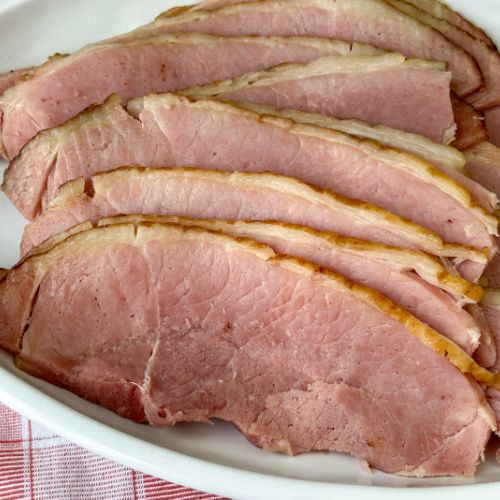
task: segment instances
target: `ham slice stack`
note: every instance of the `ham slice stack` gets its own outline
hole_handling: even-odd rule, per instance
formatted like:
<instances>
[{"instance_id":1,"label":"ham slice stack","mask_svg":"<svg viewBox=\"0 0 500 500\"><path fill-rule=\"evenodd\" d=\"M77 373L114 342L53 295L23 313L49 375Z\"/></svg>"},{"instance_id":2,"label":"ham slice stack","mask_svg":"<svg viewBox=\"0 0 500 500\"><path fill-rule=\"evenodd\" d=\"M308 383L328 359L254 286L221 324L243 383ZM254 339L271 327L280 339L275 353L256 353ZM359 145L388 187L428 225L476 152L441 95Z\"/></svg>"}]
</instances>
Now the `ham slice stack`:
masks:
<instances>
[{"instance_id":1,"label":"ham slice stack","mask_svg":"<svg viewBox=\"0 0 500 500\"><path fill-rule=\"evenodd\" d=\"M319 451L350 453L381 471L414 476L474 475L490 438L500 424L500 264L497 206L500 193L500 121L500 55L486 33L437 1L387 0L208 0L200 4L173 9L135 31L85 47L71 55L51 57L43 66L0 75L0 149L10 162L3 179L3 190L28 221L21 244L21 260L13 269L0 271L0 346L13 354L18 367L131 419L156 426L221 419L233 423L253 444L266 450L291 454Z\"/></svg>"}]
</instances>

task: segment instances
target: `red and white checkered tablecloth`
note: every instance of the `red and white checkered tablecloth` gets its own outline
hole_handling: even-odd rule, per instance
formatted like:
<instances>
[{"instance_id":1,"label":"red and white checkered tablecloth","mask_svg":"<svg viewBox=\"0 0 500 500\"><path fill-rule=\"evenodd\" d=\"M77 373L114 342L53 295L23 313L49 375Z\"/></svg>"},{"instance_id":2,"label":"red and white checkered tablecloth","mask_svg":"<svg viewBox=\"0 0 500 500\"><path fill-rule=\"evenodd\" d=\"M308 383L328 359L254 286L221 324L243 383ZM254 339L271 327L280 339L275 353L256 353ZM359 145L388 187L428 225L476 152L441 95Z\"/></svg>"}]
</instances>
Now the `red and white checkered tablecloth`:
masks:
<instances>
[{"instance_id":1,"label":"red and white checkered tablecloth","mask_svg":"<svg viewBox=\"0 0 500 500\"><path fill-rule=\"evenodd\" d=\"M82 499L97 500L172 499L187 500L204 500L221 498L214 495L199 492L140 473L96 455L69 442L0 404L0 500L13 500L18 499L63 500Z\"/></svg>"}]
</instances>

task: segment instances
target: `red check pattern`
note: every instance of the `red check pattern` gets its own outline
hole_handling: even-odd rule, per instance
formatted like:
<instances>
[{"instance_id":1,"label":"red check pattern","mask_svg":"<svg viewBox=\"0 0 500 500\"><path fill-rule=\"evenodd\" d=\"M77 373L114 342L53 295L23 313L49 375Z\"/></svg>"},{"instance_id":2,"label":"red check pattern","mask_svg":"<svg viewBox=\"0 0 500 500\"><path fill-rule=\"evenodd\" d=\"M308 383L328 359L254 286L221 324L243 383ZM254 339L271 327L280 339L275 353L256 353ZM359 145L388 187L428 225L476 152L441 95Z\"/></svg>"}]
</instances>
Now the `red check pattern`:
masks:
<instances>
[{"instance_id":1,"label":"red check pattern","mask_svg":"<svg viewBox=\"0 0 500 500\"><path fill-rule=\"evenodd\" d=\"M130 469L98 456L67 441L0 404L0 500L30 499L53 500L91 499L96 500L148 500L152 499L181 500L210 500L222 498L213 495L196 491L155 478Z\"/></svg>"}]
</instances>

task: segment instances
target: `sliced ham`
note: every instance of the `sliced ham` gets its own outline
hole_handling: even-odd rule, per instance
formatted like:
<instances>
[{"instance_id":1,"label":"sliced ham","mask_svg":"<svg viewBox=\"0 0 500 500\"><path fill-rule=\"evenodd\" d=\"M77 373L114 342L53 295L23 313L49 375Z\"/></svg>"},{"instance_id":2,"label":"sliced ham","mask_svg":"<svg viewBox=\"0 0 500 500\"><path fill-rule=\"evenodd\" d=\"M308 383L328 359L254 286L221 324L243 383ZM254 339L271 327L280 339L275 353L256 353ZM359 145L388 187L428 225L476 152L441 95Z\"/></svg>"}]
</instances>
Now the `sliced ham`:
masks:
<instances>
[{"instance_id":1,"label":"sliced ham","mask_svg":"<svg viewBox=\"0 0 500 500\"><path fill-rule=\"evenodd\" d=\"M500 343L500 289L496 288L485 288L484 296L481 304L481 308L485 315L491 327L496 342ZM487 388L486 393L489 402L496 416L497 424L500 423L500 390L493 388ZM492 370L499 374L500 370L500 361L497 357L496 363L492 366Z\"/></svg>"},{"instance_id":2,"label":"sliced ham","mask_svg":"<svg viewBox=\"0 0 500 500\"><path fill-rule=\"evenodd\" d=\"M448 144L454 139L456 126L450 99L450 83L451 73L445 71L445 65L435 62L407 59L400 54L389 53L375 56L355 56L322 58L306 64L289 64L258 72L246 74L233 80L228 80L220 84L209 84L193 90L195 94L214 97L238 102L245 101L267 104L280 109L290 108L342 118L357 118L373 125L383 125L423 135L437 142Z\"/></svg>"},{"instance_id":3,"label":"sliced ham","mask_svg":"<svg viewBox=\"0 0 500 500\"><path fill-rule=\"evenodd\" d=\"M481 89L476 93L466 98L476 109L485 109L500 104L500 55L497 50L486 43L475 38L465 31L444 20L432 16L420 9L402 0L385 0L390 4L403 12L438 31L451 41L469 53L476 61L481 71L484 81L484 89Z\"/></svg>"},{"instance_id":4,"label":"sliced ham","mask_svg":"<svg viewBox=\"0 0 500 500\"><path fill-rule=\"evenodd\" d=\"M319 59L303 66L291 64L256 73L250 73L235 79L183 90L181 94L201 97L206 96L233 101L246 108L264 114L277 114L301 123L308 123L375 140L385 145L404 150L430 161L469 190L479 204L489 211L496 209L498 198L485 188L457 171L464 172L465 157L454 149L443 147L417 134L406 133L386 126L370 126L366 123L350 120L339 120L339 116L356 116L374 123L393 123L407 129L417 128L418 113L407 108L404 113L399 99L390 105L391 100L381 98L382 86L389 90L392 96L398 92L384 78L379 87L374 88L377 84L374 74L381 75L376 70L379 61L391 61L405 65L410 62L395 54L387 54L382 56ZM459 135L454 145L466 148L485 139L485 131L478 113L468 104L453 96L453 108L459 123ZM361 80L358 72L350 70L351 62L363 61L363 75L372 81L366 89L357 87ZM445 90L442 96L442 124L450 122L449 91ZM425 110L422 114L422 123L433 122L440 113L422 102L419 107ZM331 73L323 74L337 66L337 62L348 75L342 74L339 79ZM427 63L419 62L417 66L427 68ZM250 106L246 103L259 103L263 106ZM375 65L368 74L364 73L371 65ZM424 118L428 110L433 117ZM450 136L451 128L443 134ZM326 119L316 113L327 115ZM381 101L382 107L374 104ZM368 59L372 64L366 65Z\"/></svg>"},{"instance_id":5,"label":"sliced ham","mask_svg":"<svg viewBox=\"0 0 500 500\"><path fill-rule=\"evenodd\" d=\"M481 302L482 308L487 318L491 325L497 325L497 328L493 329L497 343L500 343L500 288L485 288L483 298ZM500 359L497 359L497 361L492 368L495 372L500 372Z\"/></svg>"},{"instance_id":6,"label":"sliced ham","mask_svg":"<svg viewBox=\"0 0 500 500\"><path fill-rule=\"evenodd\" d=\"M484 111L485 119L486 124L490 141L499 148L500 146L500 106L498 106Z\"/></svg>"},{"instance_id":7,"label":"sliced ham","mask_svg":"<svg viewBox=\"0 0 500 500\"><path fill-rule=\"evenodd\" d=\"M466 175L465 164L466 160L465 156L454 148L437 143L417 134L413 134L381 125L373 126L356 119L340 119L328 116L305 112L294 109L278 109L270 106L245 102L238 102L238 106L262 115L273 115L288 118L298 123L315 125L320 127L343 132L362 138L374 140L381 144L406 151L433 164L443 172L457 181L470 192L475 202L480 205L489 212L495 211L498 203L497 195ZM301 106L308 108L309 102L291 94L284 103L280 96L281 105L287 104L295 108ZM206 88L216 89L225 87L225 81L218 85L189 89L180 92L187 95L199 94Z\"/></svg>"},{"instance_id":8,"label":"sliced ham","mask_svg":"<svg viewBox=\"0 0 500 500\"><path fill-rule=\"evenodd\" d=\"M370 236L369 224L356 214L355 207L343 206L329 194L315 192L312 188L290 179L267 174L246 174L190 169L123 169L95 176L85 188L93 194L86 194L83 180L75 181L66 186L50 208L25 228L21 252L25 254L45 241L53 242L58 235L74 228L79 231L86 221L96 224L103 218L126 214L163 214L198 218L194 224L212 229L218 227L217 222L198 219L276 220L286 223L298 223L315 228L341 231L343 235L364 234ZM462 279L451 275L435 260L422 253L343 237L302 227L267 223L242 223L229 224L225 231L236 236L246 236L268 244L278 253L300 257L340 273L349 278L378 290L463 348L469 355L478 348L480 329L472 318L459 305L480 298L480 289Z\"/></svg>"},{"instance_id":9,"label":"sliced ham","mask_svg":"<svg viewBox=\"0 0 500 500\"><path fill-rule=\"evenodd\" d=\"M51 58L47 63L33 71L29 79L9 90L0 100L0 142L7 157L12 159L27 141L39 131L61 124L93 104L102 102L112 93L118 93L123 100L153 92L173 91L187 87L233 77L249 71L259 70L285 62L307 62L326 55L367 54L380 53L374 47L338 41L300 37L278 38L238 37L225 38L189 33L133 40L117 44L103 43L87 47L70 56ZM208 60L208 65L199 63Z\"/></svg>"},{"instance_id":10,"label":"sliced ham","mask_svg":"<svg viewBox=\"0 0 500 500\"><path fill-rule=\"evenodd\" d=\"M495 48L494 44L485 32L442 3L438 0L405 0L405 2L413 5L439 19L444 20L453 25L465 31L474 37L484 42L491 47ZM204 0L190 8L194 11L199 10L212 10L239 3L246 3L253 0ZM176 13L174 8L163 15L177 15L180 11Z\"/></svg>"},{"instance_id":11,"label":"sliced ham","mask_svg":"<svg viewBox=\"0 0 500 500\"><path fill-rule=\"evenodd\" d=\"M182 11L177 15L171 13L164 17L160 16L156 21L128 34L114 39L115 41L170 32L201 32L223 35L235 35L248 34L269 36L274 35L298 35L321 36L368 43L390 51L400 52L407 56L446 62L453 75L452 87L459 96L470 94L482 86L482 76L473 58L466 52L455 45L437 31L405 14L381 0L268 0L264 2L252 2L233 5L214 11Z\"/></svg>"},{"instance_id":12,"label":"sliced ham","mask_svg":"<svg viewBox=\"0 0 500 500\"><path fill-rule=\"evenodd\" d=\"M488 259L496 253L496 245L492 236L497 230L497 220L472 202L470 194L459 184L416 157L341 133L276 117L262 116L230 105L207 99L192 100L170 94L152 95L130 101L126 110L115 96L103 106L83 114L62 127L43 132L26 146L21 154L9 167L4 176L4 189L13 202L29 217L33 217L57 195L58 188L67 181L83 176L87 178L97 172L109 170L121 165L174 166L196 165L207 168L256 172L269 171L298 178L342 195L376 204L434 230L446 241L462 243L478 249L489 248ZM483 268L470 261L459 267L466 277L474 281L482 274Z\"/></svg>"},{"instance_id":13,"label":"sliced ham","mask_svg":"<svg viewBox=\"0 0 500 500\"><path fill-rule=\"evenodd\" d=\"M483 115L477 111L469 104L460 99L456 95L452 94L452 102L455 120L457 127L455 139L451 145L460 150L464 150L475 145L488 140L484 119Z\"/></svg>"},{"instance_id":14,"label":"sliced ham","mask_svg":"<svg viewBox=\"0 0 500 500\"><path fill-rule=\"evenodd\" d=\"M489 142L482 142L464 151L467 160L466 169L469 175L476 181L486 187L486 188L500 196L500 149Z\"/></svg>"},{"instance_id":15,"label":"sliced ham","mask_svg":"<svg viewBox=\"0 0 500 500\"><path fill-rule=\"evenodd\" d=\"M354 119L339 119L334 117L290 109L278 109L274 107L245 102L239 102L238 106L265 115L276 115L291 119L299 123L309 124L340 131L362 138L368 138L387 146L405 151L428 161L447 173L455 171L459 174L465 173L465 166L466 160L464 154L453 147L434 142L420 135L406 132L381 125L372 126L360 120ZM191 93L196 92L193 88L179 93ZM489 194L492 201L487 203L486 206L497 203ZM460 177L462 183L464 175Z\"/></svg>"},{"instance_id":16,"label":"sliced ham","mask_svg":"<svg viewBox=\"0 0 500 500\"><path fill-rule=\"evenodd\" d=\"M335 274L290 257L277 255L268 247L249 240L236 240L226 235L172 224L136 223L93 229L74 235L48 251L23 261L0 281L0 320L3 344L13 348L19 368L67 388L122 415L160 427L184 421L206 422L215 417L234 423L253 443L267 450L296 454L311 451L337 451L351 454L384 471L414 475L473 474L494 425L492 413L476 383L458 371L468 372L487 384L498 385L497 377L478 366L458 347L378 293ZM12 316L13 309L23 314Z\"/></svg>"},{"instance_id":17,"label":"sliced ham","mask_svg":"<svg viewBox=\"0 0 500 500\"><path fill-rule=\"evenodd\" d=\"M492 191L500 195L500 149L489 142L483 142L465 151L467 162L467 171L474 180L482 184ZM498 255L495 255L487 267L481 279L483 284L489 287L500 287L500 259ZM500 336L500 321L491 328L498 328L498 336ZM498 238L496 244L500 243Z\"/></svg>"},{"instance_id":18,"label":"sliced ham","mask_svg":"<svg viewBox=\"0 0 500 500\"><path fill-rule=\"evenodd\" d=\"M373 205L344 198L333 193L310 186L293 178L266 173L256 174L240 172L225 172L206 169L165 169L164 177L173 175L179 178L181 183L192 176L203 179L206 175L210 181L204 189L214 189L220 184L219 199L224 200L229 185L237 186L237 191L256 185L249 200L260 197L248 207L248 219L256 218L263 204L271 208L259 218L283 220L282 206L288 206L286 222L311 226L321 230L334 231L342 235L369 240L388 245L422 250L443 258L450 257L460 262L468 260L483 268L487 261L483 252L466 247L445 243L432 232ZM89 218L87 209L81 207L78 200L85 191L84 187L87 182L89 196L94 196L102 179L111 179L111 183L120 186L121 173L102 173L85 180L81 178L66 184L52 203L33 223L27 226L23 241L23 253L48 237ZM468 285L459 292L474 300L478 291L469 292ZM212 201L196 216L203 217L216 203ZM78 203L74 206L64 204L67 197L74 198ZM160 211L164 200L161 196L157 201L156 211ZM225 218L238 219L238 212L225 214ZM128 179L131 174L127 173L125 177L125 188L131 185ZM450 286L463 286L464 281L459 280ZM139 204L134 212L140 212L142 208ZM179 205L183 199L176 199ZM84 207L87 203L84 195ZM214 179L221 179L216 184ZM156 171L150 168L148 172ZM57 208L62 205L62 210Z\"/></svg>"},{"instance_id":19,"label":"sliced ham","mask_svg":"<svg viewBox=\"0 0 500 500\"><path fill-rule=\"evenodd\" d=\"M290 64L260 72L243 75L235 79L187 89L179 93L190 96L213 97L238 103L248 109L261 113L278 114L302 123L308 123L353 134L359 137L374 139L383 144L405 150L429 160L468 189L479 204L489 211L493 211L497 204L497 197L482 186L455 170L465 164L465 158L454 150L443 148L414 134L405 134L393 128L371 127L367 124L337 119L344 117L358 117L375 124L390 125L408 130L417 129L421 122L424 135L433 136L429 123L441 123L436 134L451 139L454 127L448 87L445 83L440 99L437 91L433 97L429 96L420 76L404 91L404 85L397 83L397 89L392 88L397 75L390 76L389 65L398 68L396 73L408 75L408 64L418 72L431 70L427 63L420 61L405 61L403 55L387 54L379 56L366 56L319 59L305 65ZM454 143L465 148L484 140L486 134L478 113L453 95L453 108L459 123L460 135ZM402 93L413 93L418 101L419 90L413 89L413 83L423 89L422 101L417 103L407 96L403 98ZM246 103L257 103L274 107L252 107ZM331 119L324 119L316 114L328 115ZM420 114L412 106L425 111ZM429 106L428 102L435 103L436 107ZM384 92L391 94L384 98ZM385 68L381 73L379 67Z\"/></svg>"},{"instance_id":20,"label":"sliced ham","mask_svg":"<svg viewBox=\"0 0 500 500\"><path fill-rule=\"evenodd\" d=\"M413 269L409 271L409 260L403 257L399 248L376 245L377 251L369 254L367 245L373 249L372 245L362 240L355 240L354 246L351 239L340 238L332 233L318 232L302 226L279 225L267 222L229 221L194 219L190 219L168 216L161 217L155 216L132 215L99 220L98 224L107 225L121 222L146 220L179 222L185 225L199 225L210 230L217 229L233 236L248 237L267 244L279 253L302 257L311 262L337 272L355 281L380 291L446 337L454 341L467 353L474 351L474 359L483 367L492 367L498 358L495 338L484 313L478 305L473 303L465 305L465 310L461 310L461 302L452 301L433 287L422 290L423 283L420 276L416 278L413 272L419 273L418 266L413 265ZM344 251L348 248L356 253L363 249L363 260L353 259L352 254L347 257ZM443 267L444 277L441 281L457 281L457 276L448 274ZM396 280L393 280L395 268L399 268ZM413 257L421 261L422 252ZM366 261L375 258L376 262L372 264ZM373 266L380 272L372 274ZM78 226L69 230L79 232ZM452 295L456 297L456 290L452 290ZM406 271L401 270L407 265Z\"/></svg>"}]
</instances>

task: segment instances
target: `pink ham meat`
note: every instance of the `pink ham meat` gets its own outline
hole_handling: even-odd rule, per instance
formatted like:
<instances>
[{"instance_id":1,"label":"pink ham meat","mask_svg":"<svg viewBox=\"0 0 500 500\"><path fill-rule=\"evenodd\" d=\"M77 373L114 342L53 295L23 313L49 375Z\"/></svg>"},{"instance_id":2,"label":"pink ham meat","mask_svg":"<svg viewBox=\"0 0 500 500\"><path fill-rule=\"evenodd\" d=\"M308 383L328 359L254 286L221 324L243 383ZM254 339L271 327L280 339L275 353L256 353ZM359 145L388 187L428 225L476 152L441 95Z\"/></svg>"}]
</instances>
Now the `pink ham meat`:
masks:
<instances>
[{"instance_id":1,"label":"pink ham meat","mask_svg":"<svg viewBox=\"0 0 500 500\"><path fill-rule=\"evenodd\" d=\"M397 0L386 0L391 4L422 22L436 29L449 39L472 55L480 67L485 83L485 88L478 91L467 97L467 101L471 103L477 109L484 110L486 115L490 114L486 121L487 132L494 144L500 145L499 133L500 127L500 120L497 112L488 113L489 109L500 106L500 55L493 44L478 38L442 19L436 18L422 11L420 5L416 8L405 1Z\"/></svg>"},{"instance_id":2,"label":"pink ham meat","mask_svg":"<svg viewBox=\"0 0 500 500\"><path fill-rule=\"evenodd\" d=\"M58 125L77 114L92 104L100 103L113 92L118 93L124 100L152 92L172 91L217 80L234 77L246 72L259 70L285 62L306 62L326 55L371 54L381 52L372 47L344 42L300 37L278 38L238 37L224 38L198 34L181 34L134 40L118 44L100 44L87 47L68 57L53 57L44 65L32 72L31 78L9 90L0 100L1 145L6 156L11 159L18 153L22 146L40 130ZM200 61L211 61L201 65Z\"/></svg>"},{"instance_id":3,"label":"pink ham meat","mask_svg":"<svg viewBox=\"0 0 500 500\"><path fill-rule=\"evenodd\" d=\"M484 288L484 295L481 303L483 311L487 319L492 325L496 325L497 327L493 329L496 342L500 342L500 288ZM500 372L500 359L497 359L496 363L492 366L492 370L496 372Z\"/></svg>"},{"instance_id":4,"label":"pink ham meat","mask_svg":"<svg viewBox=\"0 0 500 500\"><path fill-rule=\"evenodd\" d=\"M434 0L427 0L423 2L419 0L386 0L390 5L423 24L434 29L473 57L479 67L484 78L485 88L470 97L470 101L479 109L484 109L500 103L500 56L490 39L480 30L454 12ZM218 9L238 3L248 3L248 0L209 0L196 6L193 10L212 9ZM370 42L390 50L396 50L395 48L384 45L378 41L373 40ZM412 45L397 49L401 52L411 49ZM444 58L425 56L437 60L447 60ZM456 75L456 69L450 64L450 68ZM394 28L387 33L393 33ZM338 38L346 38L344 35Z\"/></svg>"},{"instance_id":5,"label":"pink ham meat","mask_svg":"<svg viewBox=\"0 0 500 500\"><path fill-rule=\"evenodd\" d=\"M485 316L491 327L496 342L500 342L500 288L485 288L485 291L481 308ZM500 390L493 388L487 388L486 393L489 402L496 416L497 424L500 424ZM500 361L497 357L497 362L490 368L497 373L500 373Z\"/></svg>"},{"instance_id":6,"label":"pink ham meat","mask_svg":"<svg viewBox=\"0 0 500 500\"><path fill-rule=\"evenodd\" d=\"M438 0L405 0L405 2L413 5L435 17L446 21L451 24L465 31L474 37L484 42L494 49L494 45L490 38L480 29ZM192 7L191 10L211 10L238 3L246 3L252 0L204 0Z\"/></svg>"},{"instance_id":7,"label":"pink ham meat","mask_svg":"<svg viewBox=\"0 0 500 500\"><path fill-rule=\"evenodd\" d=\"M500 104L500 55L497 50L486 43L475 38L465 31L444 20L437 18L402 0L384 0L398 9L421 22L438 31L455 44L469 53L477 63L483 76L485 87L474 94L467 97L468 102L474 105L474 107L481 110Z\"/></svg>"},{"instance_id":8,"label":"pink ham meat","mask_svg":"<svg viewBox=\"0 0 500 500\"><path fill-rule=\"evenodd\" d=\"M341 229L347 236L354 232L345 228L363 223L355 218L355 207L337 206L332 195L318 193L306 185L288 178L267 174L246 174L190 169L123 169L99 175L88 181L86 190L92 192L92 197L85 193L83 180L74 181L65 187L59 199L37 219L26 227L21 252L25 254L51 237L80 226L87 221L96 224L103 218L126 214L160 214L218 219L259 220L274 220L301 224L320 229ZM300 227L266 223L242 223L227 224L225 231L237 236L246 236L268 244L278 253L297 256L340 273L349 278L378 290L463 348L470 355L477 349L480 333L478 326L459 304L479 298L480 289L462 279L450 275L438 262L422 253L341 237L331 233L322 233ZM196 220L196 225L202 224L209 229L218 228L217 222Z\"/></svg>"},{"instance_id":9,"label":"pink ham meat","mask_svg":"<svg viewBox=\"0 0 500 500\"><path fill-rule=\"evenodd\" d=\"M500 194L500 149L488 142L483 142L465 151L467 162L467 171L473 179L487 187L495 193ZM488 265L482 278L482 282L485 286L492 287L500 287L500 259L497 254Z\"/></svg>"},{"instance_id":10,"label":"pink ham meat","mask_svg":"<svg viewBox=\"0 0 500 500\"><path fill-rule=\"evenodd\" d=\"M473 92L482 86L482 78L474 60L468 53L456 46L435 30L417 21L381 0L267 0L229 6L215 11L204 11L167 13L166 17L161 17L152 23L128 34L114 39L115 41L170 32L200 32L224 35L250 34L267 36L274 35L300 35L321 36L368 43L390 51L400 52L407 56L446 62L453 75L452 86L458 95L463 96Z\"/></svg>"},{"instance_id":11,"label":"pink ham meat","mask_svg":"<svg viewBox=\"0 0 500 500\"><path fill-rule=\"evenodd\" d=\"M205 86L186 92L239 102L254 102L270 105L279 109L290 108L342 118L357 118L373 125L383 125L423 135L437 142L448 144L453 140L456 128L451 104L449 87L451 74L445 71L445 64L407 59L400 54L388 53L376 56L358 56L322 58L307 64L290 64L255 73L251 73L219 84Z\"/></svg>"},{"instance_id":12,"label":"pink ham meat","mask_svg":"<svg viewBox=\"0 0 500 500\"><path fill-rule=\"evenodd\" d=\"M416 475L473 474L493 427L492 413L476 383L456 368L467 369L491 385L499 382L457 347L376 292L299 260L274 254L268 246L198 229L166 224L121 224L78 233L46 252L23 261L0 282L0 321L3 343L13 346L18 366L32 374L61 385L124 416L161 427L184 421L206 422L215 417L231 422L252 442L265 449L293 454L312 451L335 451L349 453L384 471ZM23 312L22 316L11 316L13 308Z\"/></svg>"},{"instance_id":13,"label":"pink ham meat","mask_svg":"<svg viewBox=\"0 0 500 500\"><path fill-rule=\"evenodd\" d=\"M4 177L4 189L10 198L25 215L32 218L55 197L60 186L69 180L126 165L159 166L176 166L195 165L207 168L256 172L268 171L296 177L348 197L374 203L433 230L448 242L456 242L480 249L489 248L488 259L496 253L496 245L492 236L497 230L497 219L472 202L470 194L458 183L415 157L340 133L275 117L259 115L230 105L207 99L191 100L170 94L152 95L130 101L126 111L115 98L59 128L44 132L26 146L21 154L9 167ZM474 281L482 274L483 268L470 261L460 266L464 276Z\"/></svg>"},{"instance_id":14,"label":"pink ham meat","mask_svg":"<svg viewBox=\"0 0 500 500\"><path fill-rule=\"evenodd\" d=\"M500 196L500 149L489 142L482 142L464 151L467 160L466 169L469 175L477 182L481 184L491 191Z\"/></svg>"},{"instance_id":15,"label":"pink ham meat","mask_svg":"<svg viewBox=\"0 0 500 500\"><path fill-rule=\"evenodd\" d=\"M298 123L317 125L324 128L344 132L362 138L374 140L383 145L406 151L433 164L444 173L457 181L470 192L475 202L489 212L493 212L497 209L498 201L497 195L490 191L467 175L465 167L466 161L464 154L454 148L433 142L417 134L413 134L381 125L372 126L355 119L348 119L340 120L333 117L298 111L294 109L280 110L264 105L258 105L251 103L237 103L241 107L264 115L269 114L289 118Z\"/></svg>"},{"instance_id":16,"label":"pink ham meat","mask_svg":"<svg viewBox=\"0 0 500 500\"><path fill-rule=\"evenodd\" d=\"M457 127L455 139L451 145L460 150L464 150L482 142L489 140L484 123L484 116L480 113L474 110L472 106L459 99L456 95L451 95L455 122Z\"/></svg>"}]
</instances>

